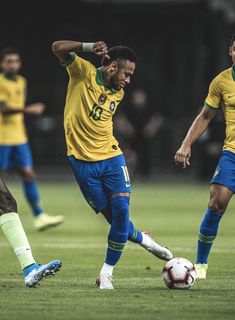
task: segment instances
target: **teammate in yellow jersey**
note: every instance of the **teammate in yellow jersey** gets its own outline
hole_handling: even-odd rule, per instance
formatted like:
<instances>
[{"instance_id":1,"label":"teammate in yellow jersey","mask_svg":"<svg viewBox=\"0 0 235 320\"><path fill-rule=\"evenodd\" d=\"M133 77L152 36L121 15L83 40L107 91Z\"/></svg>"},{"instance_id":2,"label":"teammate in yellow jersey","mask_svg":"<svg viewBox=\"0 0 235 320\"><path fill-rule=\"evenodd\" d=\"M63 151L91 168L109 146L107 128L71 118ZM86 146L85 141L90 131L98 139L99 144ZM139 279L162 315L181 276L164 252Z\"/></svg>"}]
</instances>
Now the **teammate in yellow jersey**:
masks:
<instances>
[{"instance_id":1,"label":"teammate in yellow jersey","mask_svg":"<svg viewBox=\"0 0 235 320\"><path fill-rule=\"evenodd\" d=\"M24 114L40 115L45 110L45 105L41 103L36 103L25 106L26 101L27 85L25 78L18 74L21 67L21 57L19 51L14 48L5 48L0 54L0 64L2 72L0 75L0 172L10 169L15 169L22 179L25 195L32 209L34 216L34 225L37 230L42 230L59 225L64 220L63 216L51 216L45 213L41 206L39 194L33 168L31 153L24 122Z\"/></svg>"},{"instance_id":2,"label":"teammate in yellow jersey","mask_svg":"<svg viewBox=\"0 0 235 320\"><path fill-rule=\"evenodd\" d=\"M180 148L176 153L175 158L176 163L181 165L185 168L190 165L191 150L191 146L202 134L207 128L210 122L215 115L218 108L222 108L224 115L226 126L226 137L224 143L223 151L211 182L210 193L210 199L208 207L204 217L201 223L198 241L197 257L195 266L198 278L205 279L208 266L208 258L212 244L217 234L220 221L235 190L235 33L231 39L229 49L229 55L231 56L233 64L231 68L225 70L215 77L210 84L209 91L203 108L200 114L197 116L189 130Z\"/></svg>"},{"instance_id":3,"label":"teammate in yellow jersey","mask_svg":"<svg viewBox=\"0 0 235 320\"><path fill-rule=\"evenodd\" d=\"M52 46L53 51L60 61L66 67L69 77L69 81L64 116L64 126L69 160L77 181L86 200L96 213L102 213L111 226L108 237L108 246L105 260L96 283L99 289L113 289L112 280L113 269L120 258L127 240L137 243L161 259L169 261L173 256L170 250L158 244L146 233L138 231L129 219L130 180L124 157L113 134L113 127L112 118L123 97L125 85L129 84L136 67L136 54L131 48L124 46L118 46L108 49L106 44L101 41L94 43L71 41L55 41ZM91 63L77 55L80 52L90 52L94 53L102 58L102 65L98 69Z\"/></svg>"}]
</instances>

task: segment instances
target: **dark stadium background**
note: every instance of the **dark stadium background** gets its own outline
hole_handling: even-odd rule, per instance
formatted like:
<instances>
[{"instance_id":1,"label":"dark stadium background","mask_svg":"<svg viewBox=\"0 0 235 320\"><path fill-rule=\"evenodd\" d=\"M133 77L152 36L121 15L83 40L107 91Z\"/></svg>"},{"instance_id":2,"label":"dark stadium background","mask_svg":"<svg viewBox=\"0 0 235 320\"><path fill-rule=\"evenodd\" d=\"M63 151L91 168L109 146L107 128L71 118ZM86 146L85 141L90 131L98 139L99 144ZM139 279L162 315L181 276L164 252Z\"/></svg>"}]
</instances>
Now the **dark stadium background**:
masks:
<instances>
[{"instance_id":1,"label":"dark stadium background","mask_svg":"<svg viewBox=\"0 0 235 320\"><path fill-rule=\"evenodd\" d=\"M56 40L67 39L86 41L105 40L109 46L125 44L135 48L139 59L136 72L118 113L115 117L115 121L127 128L121 121L122 109L131 112L130 97L137 87L147 92L149 99L148 107L157 112L162 120L160 131L150 142L150 171L145 176L138 171L133 179L130 209L131 219L139 230L149 231L157 241L169 247L176 257L183 257L194 262L199 228L208 202L210 177L214 171L224 137L224 123L220 114L213 121L207 133L193 147L193 155L190 167L185 170L174 165L173 157L192 121L203 104L211 79L222 70L232 65L228 52L228 45L231 35L235 30L235 0L128 0L38 1L20 1L0 0L0 50L7 46L15 46L21 50L24 63L22 73L29 81L29 102L43 101L47 106L47 110L41 118L26 117L43 206L48 214L65 216L65 224L44 232L35 232L33 225L33 217L24 196L22 187L17 177L11 174L5 179L18 204L18 211L37 262L44 263L59 258L63 264L62 270L53 278L43 281L40 287L34 290L25 288L20 267L5 237L0 231L0 320L65 320L111 320L157 320L179 319L184 320L234 320L235 308L235 283L234 270L235 252L234 221L235 203L231 200L210 256L207 280L197 281L191 290L168 290L163 282L162 273L165 262L157 259L132 243L128 244L114 275L114 292L101 292L95 288L94 283L104 259L108 225L101 215L95 215L80 191L67 161L63 127L63 114L66 91L67 75L51 51L51 43ZM91 54L85 54L88 58L98 66L100 60ZM118 136L122 144L129 144L119 132ZM129 170L132 175L133 169L129 161Z\"/></svg>"},{"instance_id":2,"label":"dark stadium background","mask_svg":"<svg viewBox=\"0 0 235 320\"><path fill-rule=\"evenodd\" d=\"M185 172L174 165L173 156L193 119L201 107L206 96L209 83L216 74L231 65L228 49L229 38L235 30L235 1L224 0L196 1L191 0L113 1L84 1L58 2L53 1L17 2L2 1L0 25L1 34L0 49L9 46L18 47L22 53L23 61L22 74L28 79L29 89L29 102L43 101L48 107L42 118L26 118L35 164L38 174L49 171L56 174L56 167L60 172L68 170L63 128L63 110L66 91L67 75L51 51L51 42L61 39L89 41L105 40L109 46L121 44L129 45L135 49L139 59L137 69L131 85L126 89L127 95L120 107L124 109L128 101L128 96L136 88L143 88L148 94L150 107L159 111L164 119L164 123L159 134L151 141L151 177L155 178L159 174L168 179L178 175L200 179L206 178L213 172L224 137L224 127L220 117L215 120L208 134L193 147L192 167ZM94 64L99 65L99 59L91 55L86 55Z\"/></svg>"}]
</instances>

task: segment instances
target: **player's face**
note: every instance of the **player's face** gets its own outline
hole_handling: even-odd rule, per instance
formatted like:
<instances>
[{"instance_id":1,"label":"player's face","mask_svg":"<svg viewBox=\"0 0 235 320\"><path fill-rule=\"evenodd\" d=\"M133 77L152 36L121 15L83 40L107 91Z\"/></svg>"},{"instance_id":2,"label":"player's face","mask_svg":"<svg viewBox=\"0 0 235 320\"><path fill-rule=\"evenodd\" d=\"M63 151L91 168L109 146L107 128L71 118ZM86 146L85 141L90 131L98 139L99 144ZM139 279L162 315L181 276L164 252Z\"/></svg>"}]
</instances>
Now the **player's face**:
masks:
<instances>
[{"instance_id":1,"label":"player's face","mask_svg":"<svg viewBox=\"0 0 235 320\"><path fill-rule=\"evenodd\" d=\"M119 90L123 88L128 84L130 84L131 77L134 73L135 69L135 63L128 60L124 61L120 61L119 64L118 64L115 72L110 79L111 85L114 89Z\"/></svg>"},{"instance_id":2,"label":"player's face","mask_svg":"<svg viewBox=\"0 0 235 320\"><path fill-rule=\"evenodd\" d=\"M234 65L235 63L235 42L233 42L232 46L229 47L229 53L232 59Z\"/></svg>"},{"instance_id":3,"label":"player's face","mask_svg":"<svg viewBox=\"0 0 235 320\"><path fill-rule=\"evenodd\" d=\"M1 65L1 66L3 73L14 76L15 75L18 73L21 67L21 60L19 55L14 53L10 53L12 54L6 54L3 59Z\"/></svg>"}]
</instances>

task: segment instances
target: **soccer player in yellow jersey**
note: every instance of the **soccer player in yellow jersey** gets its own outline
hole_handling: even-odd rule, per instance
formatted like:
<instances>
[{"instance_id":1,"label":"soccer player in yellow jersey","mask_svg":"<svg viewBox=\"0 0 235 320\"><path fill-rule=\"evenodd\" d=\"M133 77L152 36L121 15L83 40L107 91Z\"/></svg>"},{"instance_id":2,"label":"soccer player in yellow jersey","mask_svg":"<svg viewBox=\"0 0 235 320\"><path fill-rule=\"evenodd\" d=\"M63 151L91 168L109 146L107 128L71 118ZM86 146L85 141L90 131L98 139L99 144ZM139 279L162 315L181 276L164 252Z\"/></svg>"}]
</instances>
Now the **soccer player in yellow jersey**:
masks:
<instances>
[{"instance_id":1,"label":"soccer player in yellow jersey","mask_svg":"<svg viewBox=\"0 0 235 320\"><path fill-rule=\"evenodd\" d=\"M156 243L147 233L138 231L130 220L129 215L130 182L125 159L113 134L113 127L112 118L124 95L124 88L129 84L136 67L136 54L131 48L124 46L118 46L108 49L106 44L102 41L91 43L72 41L55 41L52 46L53 51L60 61L62 65L66 67L69 77L66 102L64 114L64 126L69 160L77 181L86 200L96 213L101 212L111 226L108 236L108 245L105 261L96 282L97 287L101 289L113 289L112 280L113 269L119 260L127 240L137 243L161 259L170 260L173 256L170 250ZM80 52L91 52L102 57L101 67L97 68L91 63L76 54Z\"/></svg>"},{"instance_id":2,"label":"soccer player in yellow jersey","mask_svg":"<svg viewBox=\"0 0 235 320\"><path fill-rule=\"evenodd\" d=\"M36 287L43 278L54 275L60 269L62 265L61 261L57 260L52 261L45 265L37 264L34 259L32 255L31 249L26 235L17 212L17 205L16 201L8 189L1 177L0 178L0 227L10 244L22 268L25 285L29 287Z\"/></svg>"},{"instance_id":3,"label":"soccer player in yellow jersey","mask_svg":"<svg viewBox=\"0 0 235 320\"><path fill-rule=\"evenodd\" d=\"M213 79L209 87L209 91L202 110L196 118L190 128L180 148L176 153L175 158L176 163L181 165L185 168L190 165L191 150L191 146L202 134L207 128L219 108L222 108L226 125L226 136L222 153L213 177L211 181L210 192L210 198L208 207L204 217L201 223L198 241L197 257L195 266L197 273L197 278L205 279L208 266L208 258L212 244L217 234L220 221L235 190L235 33L231 39L229 49L229 55L231 56L233 64L231 68L226 69Z\"/></svg>"},{"instance_id":4,"label":"soccer player in yellow jersey","mask_svg":"<svg viewBox=\"0 0 235 320\"><path fill-rule=\"evenodd\" d=\"M31 153L24 122L24 114L40 115L44 110L45 106L41 103L36 103L25 106L26 98L27 86L25 78L18 74L21 67L21 57L19 51L14 48L5 48L0 55L0 63L2 72L0 75L0 172L10 169L16 169L22 180L25 194L28 201L32 209L35 218L34 225L37 230L44 230L50 227L56 226L63 221L63 216L51 216L45 213L42 208L40 203L40 199L32 163Z\"/></svg>"}]
</instances>

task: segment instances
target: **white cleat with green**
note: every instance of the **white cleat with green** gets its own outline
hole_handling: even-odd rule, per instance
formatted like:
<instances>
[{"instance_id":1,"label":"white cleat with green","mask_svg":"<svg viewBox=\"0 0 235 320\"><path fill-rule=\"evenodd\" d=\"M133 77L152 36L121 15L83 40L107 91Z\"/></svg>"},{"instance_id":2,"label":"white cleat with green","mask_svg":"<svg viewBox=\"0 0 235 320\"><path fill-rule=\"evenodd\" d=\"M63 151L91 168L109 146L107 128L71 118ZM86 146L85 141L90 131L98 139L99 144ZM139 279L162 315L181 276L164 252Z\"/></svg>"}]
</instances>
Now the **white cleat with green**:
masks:
<instances>
[{"instance_id":1,"label":"white cleat with green","mask_svg":"<svg viewBox=\"0 0 235 320\"><path fill-rule=\"evenodd\" d=\"M45 213L43 213L36 217L35 216L34 225L35 229L38 231L43 231L50 228L55 227L61 224L64 220L64 216L60 215L54 216L49 215Z\"/></svg>"},{"instance_id":2,"label":"white cleat with green","mask_svg":"<svg viewBox=\"0 0 235 320\"><path fill-rule=\"evenodd\" d=\"M196 278L199 279L206 279L206 275L208 267L208 265L206 264L196 264L194 265L196 272Z\"/></svg>"}]
</instances>

